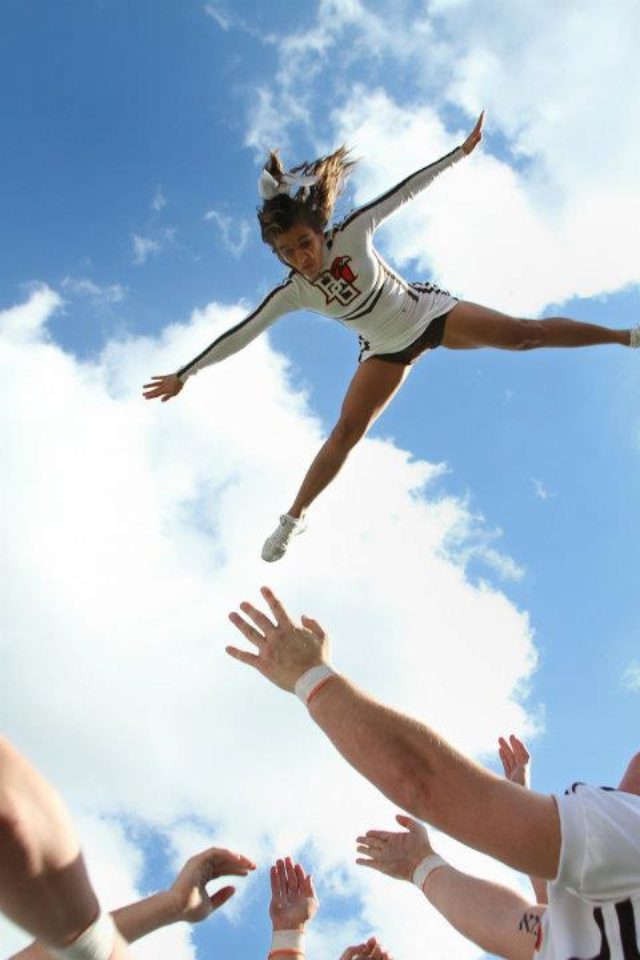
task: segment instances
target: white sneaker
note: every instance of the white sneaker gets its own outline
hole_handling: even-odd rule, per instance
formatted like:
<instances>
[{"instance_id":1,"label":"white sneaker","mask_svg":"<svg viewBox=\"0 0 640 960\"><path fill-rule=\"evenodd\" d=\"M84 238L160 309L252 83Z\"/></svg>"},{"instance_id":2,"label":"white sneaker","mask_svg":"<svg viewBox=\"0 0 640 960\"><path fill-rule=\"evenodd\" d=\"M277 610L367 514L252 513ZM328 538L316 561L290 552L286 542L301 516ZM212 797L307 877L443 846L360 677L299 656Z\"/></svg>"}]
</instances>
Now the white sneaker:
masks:
<instances>
[{"instance_id":1,"label":"white sneaker","mask_svg":"<svg viewBox=\"0 0 640 960\"><path fill-rule=\"evenodd\" d=\"M306 528L305 524L300 520L286 514L281 516L278 526L275 530L266 540L262 549L262 559L269 562L277 561L283 557L293 537L303 532Z\"/></svg>"},{"instance_id":2,"label":"white sneaker","mask_svg":"<svg viewBox=\"0 0 640 960\"><path fill-rule=\"evenodd\" d=\"M630 330L630 341L629 346L633 348L640 348L640 323Z\"/></svg>"}]
</instances>

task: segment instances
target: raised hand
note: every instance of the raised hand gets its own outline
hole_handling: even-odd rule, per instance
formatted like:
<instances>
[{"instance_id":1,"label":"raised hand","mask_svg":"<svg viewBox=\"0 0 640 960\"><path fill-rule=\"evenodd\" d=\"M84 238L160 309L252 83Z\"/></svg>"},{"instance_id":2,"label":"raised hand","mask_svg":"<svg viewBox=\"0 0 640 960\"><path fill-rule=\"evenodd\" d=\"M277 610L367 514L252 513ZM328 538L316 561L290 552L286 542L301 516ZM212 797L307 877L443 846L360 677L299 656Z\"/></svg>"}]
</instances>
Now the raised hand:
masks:
<instances>
[{"instance_id":1,"label":"raised hand","mask_svg":"<svg viewBox=\"0 0 640 960\"><path fill-rule=\"evenodd\" d=\"M384 950L374 936L367 941L368 942L348 947L341 956L340 960L365 960L365 958L371 958L371 960L393 960L392 956Z\"/></svg>"},{"instance_id":2,"label":"raised hand","mask_svg":"<svg viewBox=\"0 0 640 960\"><path fill-rule=\"evenodd\" d=\"M483 109L473 130L462 145L462 149L467 156L473 151L482 138L482 129L485 117L485 112Z\"/></svg>"},{"instance_id":3,"label":"raised hand","mask_svg":"<svg viewBox=\"0 0 640 960\"><path fill-rule=\"evenodd\" d=\"M315 620L303 616L300 627L293 622L281 603L269 588L263 587L261 592L270 609L275 623L264 613L246 601L239 605L244 615L253 622L254 626L236 612L232 612L229 616L232 623L258 650L257 655L228 645L226 651L234 658L255 668L274 684L292 693L299 677L312 667L330 663L330 647L329 640L323 629Z\"/></svg>"},{"instance_id":4,"label":"raised hand","mask_svg":"<svg viewBox=\"0 0 640 960\"><path fill-rule=\"evenodd\" d=\"M184 384L174 373L169 375L155 375L151 377L151 382L144 385L143 392L145 399L161 398L163 403L180 393L183 388Z\"/></svg>"},{"instance_id":5,"label":"raised hand","mask_svg":"<svg viewBox=\"0 0 640 960\"><path fill-rule=\"evenodd\" d=\"M271 869L271 887L272 895L269 912L274 930L303 930L306 923L313 919L319 907L319 904L311 875L307 875L299 863L294 864L289 856L283 860L279 859Z\"/></svg>"},{"instance_id":6,"label":"raised hand","mask_svg":"<svg viewBox=\"0 0 640 960\"><path fill-rule=\"evenodd\" d=\"M357 837L357 852L367 856L357 859L355 863L375 869L392 877L411 882L415 869L425 857L431 855L433 851L426 828L416 820L401 814L396 816L397 822L406 829L400 833L370 829L364 836Z\"/></svg>"},{"instance_id":7,"label":"raised hand","mask_svg":"<svg viewBox=\"0 0 640 960\"><path fill-rule=\"evenodd\" d=\"M206 884L217 878L228 875L245 876L255 868L255 864L246 857L224 849L210 848L190 858L180 872L168 892L173 903L176 919L194 923L202 921L226 902L235 892L234 886L226 886L212 895L207 894Z\"/></svg>"},{"instance_id":8,"label":"raised hand","mask_svg":"<svg viewBox=\"0 0 640 960\"><path fill-rule=\"evenodd\" d=\"M509 743L505 738L499 737L499 754L506 779L526 788L530 788L530 765L531 757L524 743L515 736L510 734Z\"/></svg>"}]
</instances>

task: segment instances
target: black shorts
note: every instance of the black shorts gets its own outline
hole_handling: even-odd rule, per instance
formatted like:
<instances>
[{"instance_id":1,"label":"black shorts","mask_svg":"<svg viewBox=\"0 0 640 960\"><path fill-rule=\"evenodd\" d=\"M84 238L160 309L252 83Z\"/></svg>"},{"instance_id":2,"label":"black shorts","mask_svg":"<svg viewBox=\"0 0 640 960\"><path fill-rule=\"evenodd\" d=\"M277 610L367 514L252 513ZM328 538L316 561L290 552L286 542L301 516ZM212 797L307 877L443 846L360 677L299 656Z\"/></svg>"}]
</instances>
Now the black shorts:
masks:
<instances>
[{"instance_id":1,"label":"black shorts","mask_svg":"<svg viewBox=\"0 0 640 960\"><path fill-rule=\"evenodd\" d=\"M395 353L381 354L373 354L374 359L405 365L410 365L417 361L424 353L440 346L444 335L447 317L451 311L447 312L433 319L422 334L411 344L403 350Z\"/></svg>"}]
</instances>

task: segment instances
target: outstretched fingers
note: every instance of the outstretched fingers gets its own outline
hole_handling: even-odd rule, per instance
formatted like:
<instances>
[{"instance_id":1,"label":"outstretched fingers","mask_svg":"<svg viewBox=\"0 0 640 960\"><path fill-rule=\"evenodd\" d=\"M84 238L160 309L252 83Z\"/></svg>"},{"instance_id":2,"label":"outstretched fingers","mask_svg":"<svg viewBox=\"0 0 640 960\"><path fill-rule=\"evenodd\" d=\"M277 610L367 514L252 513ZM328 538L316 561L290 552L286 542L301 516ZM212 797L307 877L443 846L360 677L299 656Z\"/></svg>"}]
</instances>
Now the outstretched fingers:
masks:
<instances>
[{"instance_id":1,"label":"outstretched fingers","mask_svg":"<svg viewBox=\"0 0 640 960\"><path fill-rule=\"evenodd\" d=\"M274 616L277 626L291 623L291 619L281 602L269 587L263 586L260 591Z\"/></svg>"}]
</instances>

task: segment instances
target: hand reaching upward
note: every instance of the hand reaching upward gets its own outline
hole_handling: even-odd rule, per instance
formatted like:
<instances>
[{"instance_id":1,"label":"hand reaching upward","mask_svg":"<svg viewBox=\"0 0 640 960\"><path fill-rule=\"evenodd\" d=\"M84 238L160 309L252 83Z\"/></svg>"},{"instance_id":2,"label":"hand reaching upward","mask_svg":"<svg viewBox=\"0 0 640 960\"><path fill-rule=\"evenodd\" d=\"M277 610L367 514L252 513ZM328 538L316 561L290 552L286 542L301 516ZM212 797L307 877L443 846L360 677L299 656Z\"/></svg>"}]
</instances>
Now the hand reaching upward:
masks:
<instances>
[{"instance_id":1,"label":"hand reaching upward","mask_svg":"<svg viewBox=\"0 0 640 960\"><path fill-rule=\"evenodd\" d=\"M169 890L169 894L172 900L176 918L190 923L196 923L203 920L220 907L235 893L234 886L225 886L212 895L207 894L206 885L213 880L226 875L245 876L255 868L255 864L246 857L224 849L211 848L192 857L188 860Z\"/></svg>"},{"instance_id":2,"label":"hand reaching upward","mask_svg":"<svg viewBox=\"0 0 640 960\"><path fill-rule=\"evenodd\" d=\"M417 821L405 815L400 814L396 816L397 822L406 829L399 833L379 830L370 830L363 836L357 838L358 852L367 856L356 859L357 863L377 870L392 877L411 882L415 870L422 860L434 852L425 827Z\"/></svg>"},{"instance_id":3,"label":"hand reaching upward","mask_svg":"<svg viewBox=\"0 0 640 960\"><path fill-rule=\"evenodd\" d=\"M301 865L294 862L288 857L283 860L279 858L271 869L271 886L272 896L269 911L274 931L296 929L302 932L305 926L316 914L319 904L311 875L307 875Z\"/></svg>"},{"instance_id":4,"label":"hand reaching upward","mask_svg":"<svg viewBox=\"0 0 640 960\"><path fill-rule=\"evenodd\" d=\"M375 937L371 937L367 942L352 946L347 948L341 956L340 960L393 960L390 954L382 948Z\"/></svg>"},{"instance_id":5,"label":"hand reaching upward","mask_svg":"<svg viewBox=\"0 0 640 960\"><path fill-rule=\"evenodd\" d=\"M525 744L514 735L509 735L509 741L502 737L499 738L499 754L503 767L505 777L510 781L526 788L530 788L530 764L531 758Z\"/></svg>"}]
</instances>

